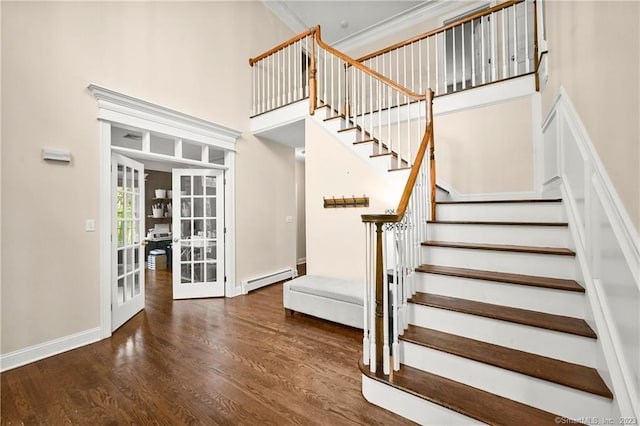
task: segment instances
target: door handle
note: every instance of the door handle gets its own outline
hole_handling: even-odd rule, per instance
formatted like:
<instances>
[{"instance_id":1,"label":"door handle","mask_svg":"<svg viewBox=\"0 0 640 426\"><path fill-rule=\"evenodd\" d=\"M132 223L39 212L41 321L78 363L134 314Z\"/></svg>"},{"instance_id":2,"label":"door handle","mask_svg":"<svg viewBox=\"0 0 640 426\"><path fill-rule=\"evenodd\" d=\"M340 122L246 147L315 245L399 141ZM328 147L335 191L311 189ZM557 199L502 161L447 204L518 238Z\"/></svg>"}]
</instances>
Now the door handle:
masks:
<instances>
[{"instance_id":1,"label":"door handle","mask_svg":"<svg viewBox=\"0 0 640 426\"><path fill-rule=\"evenodd\" d=\"M174 237L173 240L174 243L178 243L179 242L179 238L178 237Z\"/></svg>"}]
</instances>

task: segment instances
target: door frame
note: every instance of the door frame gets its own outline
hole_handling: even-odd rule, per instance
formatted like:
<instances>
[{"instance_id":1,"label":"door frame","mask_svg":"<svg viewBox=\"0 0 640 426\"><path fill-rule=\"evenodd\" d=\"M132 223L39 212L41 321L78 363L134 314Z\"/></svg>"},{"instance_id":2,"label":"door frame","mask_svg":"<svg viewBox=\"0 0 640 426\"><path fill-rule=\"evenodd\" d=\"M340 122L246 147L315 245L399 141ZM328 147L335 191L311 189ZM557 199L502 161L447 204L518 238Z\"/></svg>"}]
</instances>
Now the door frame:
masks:
<instances>
[{"instance_id":1,"label":"door frame","mask_svg":"<svg viewBox=\"0 0 640 426\"><path fill-rule=\"evenodd\" d=\"M226 227L225 252L225 270L226 276L225 297L234 297L242 292L236 287L235 232L235 144L242 132L211 122L92 84L88 88L97 99L100 149L99 162L99 208L100 214L98 223L100 251L99 270L100 296L100 326L102 338L111 337L111 188L111 153L116 152L134 158L148 159L163 162L178 162L194 166L225 169L225 219ZM149 152L148 138L144 138L142 151L124 148L111 148L111 127L119 125L133 127L148 132L161 134L198 143L205 147L211 146L224 151L224 165L215 164Z\"/></svg>"}]
</instances>

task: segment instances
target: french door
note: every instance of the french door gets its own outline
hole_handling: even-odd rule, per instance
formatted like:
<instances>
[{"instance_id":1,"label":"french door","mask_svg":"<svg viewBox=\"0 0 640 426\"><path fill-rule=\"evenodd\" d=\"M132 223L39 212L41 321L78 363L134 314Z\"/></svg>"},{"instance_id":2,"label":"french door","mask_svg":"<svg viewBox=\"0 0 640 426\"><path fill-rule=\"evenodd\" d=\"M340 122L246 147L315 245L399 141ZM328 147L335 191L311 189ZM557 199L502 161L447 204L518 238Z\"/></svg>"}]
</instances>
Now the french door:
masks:
<instances>
[{"instance_id":1,"label":"french door","mask_svg":"<svg viewBox=\"0 0 640 426\"><path fill-rule=\"evenodd\" d=\"M144 308L145 300L144 249L142 236L144 228L144 165L123 156L113 153L111 159L111 200L112 204L111 245L111 307L112 311L111 320L112 331L118 328L138 312Z\"/></svg>"},{"instance_id":2,"label":"french door","mask_svg":"<svg viewBox=\"0 0 640 426\"><path fill-rule=\"evenodd\" d=\"M173 169L173 201L172 210L173 254L172 258L173 276L173 299L216 297L224 296L225 285L224 280L224 180L222 170L206 169Z\"/></svg>"}]
</instances>

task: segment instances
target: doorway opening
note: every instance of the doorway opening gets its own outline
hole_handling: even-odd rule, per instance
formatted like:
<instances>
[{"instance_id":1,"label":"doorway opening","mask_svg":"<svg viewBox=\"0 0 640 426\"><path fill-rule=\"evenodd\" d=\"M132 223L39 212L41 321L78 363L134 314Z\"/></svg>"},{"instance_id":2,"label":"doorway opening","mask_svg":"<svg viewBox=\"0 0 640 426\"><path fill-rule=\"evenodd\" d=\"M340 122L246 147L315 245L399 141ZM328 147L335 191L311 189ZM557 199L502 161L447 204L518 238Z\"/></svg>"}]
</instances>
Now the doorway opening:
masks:
<instances>
[{"instance_id":1,"label":"doorway opening","mask_svg":"<svg viewBox=\"0 0 640 426\"><path fill-rule=\"evenodd\" d=\"M145 272L151 264L165 267L169 256L174 298L234 296L238 293L235 286L234 189L235 143L241 132L91 84L90 89L98 101L100 133L100 175L101 179L100 202L100 245L101 329L104 338L144 307ZM159 182L147 190L144 180L146 170L171 174L171 185ZM154 258L144 245L147 241L166 246ZM167 175L156 175L166 180Z\"/></svg>"}]
</instances>

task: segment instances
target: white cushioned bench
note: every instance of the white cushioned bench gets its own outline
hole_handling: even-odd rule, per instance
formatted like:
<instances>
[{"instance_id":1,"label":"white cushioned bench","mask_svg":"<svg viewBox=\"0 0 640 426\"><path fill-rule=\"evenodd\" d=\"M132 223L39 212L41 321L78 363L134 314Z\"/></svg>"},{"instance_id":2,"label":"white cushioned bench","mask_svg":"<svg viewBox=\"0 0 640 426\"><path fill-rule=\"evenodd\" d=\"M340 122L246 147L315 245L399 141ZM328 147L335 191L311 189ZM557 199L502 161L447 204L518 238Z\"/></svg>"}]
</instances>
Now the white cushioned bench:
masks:
<instances>
[{"instance_id":1,"label":"white cushioned bench","mask_svg":"<svg viewBox=\"0 0 640 426\"><path fill-rule=\"evenodd\" d=\"M302 313L357 328L363 328L363 304L364 283L320 276L312 276L306 275L284 283L283 289L283 300L284 308L293 311Z\"/></svg>"}]
</instances>

